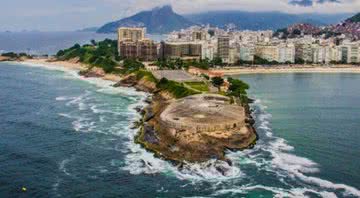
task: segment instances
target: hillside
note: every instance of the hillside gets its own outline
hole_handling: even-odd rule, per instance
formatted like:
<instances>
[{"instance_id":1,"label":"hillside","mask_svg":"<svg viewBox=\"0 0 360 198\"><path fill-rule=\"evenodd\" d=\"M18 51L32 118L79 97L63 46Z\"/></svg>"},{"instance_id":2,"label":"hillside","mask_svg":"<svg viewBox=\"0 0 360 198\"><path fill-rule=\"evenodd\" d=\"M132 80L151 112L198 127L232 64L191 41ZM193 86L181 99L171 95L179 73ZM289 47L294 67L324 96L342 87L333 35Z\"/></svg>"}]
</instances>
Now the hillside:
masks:
<instances>
[{"instance_id":1,"label":"hillside","mask_svg":"<svg viewBox=\"0 0 360 198\"><path fill-rule=\"evenodd\" d=\"M175 30L179 30L185 28L195 24L194 23L185 18L180 15L176 14L173 10L171 6L163 6L165 7L160 7L153 9L149 11L144 11L130 17L126 18L106 24L97 30L98 33L111 33L116 32L118 27L122 26L129 27L146 27L148 33L167 33Z\"/></svg>"},{"instance_id":2,"label":"hillside","mask_svg":"<svg viewBox=\"0 0 360 198\"><path fill-rule=\"evenodd\" d=\"M349 18L350 19L345 20L348 22L352 22L355 23L356 22L360 22L360 13L359 13L355 15L354 16Z\"/></svg>"},{"instance_id":3,"label":"hillside","mask_svg":"<svg viewBox=\"0 0 360 198\"><path fill-rule=\"evenodd\" d=\"M261 30L265 30L269 29L274 30L281 28L283 28L296 23L306 23L316 25L325 25L339 22L345 19L350 16L347 14L336 14L332 15L328 14L292 14L277 12L256 12L234 11L213 11L211 12L188 15L186 17L196 23L203 24L209 24L213 26L222 27L222 28L227 24L232 23L236 25L238 29Z\"/></svg>"}]
</instances>

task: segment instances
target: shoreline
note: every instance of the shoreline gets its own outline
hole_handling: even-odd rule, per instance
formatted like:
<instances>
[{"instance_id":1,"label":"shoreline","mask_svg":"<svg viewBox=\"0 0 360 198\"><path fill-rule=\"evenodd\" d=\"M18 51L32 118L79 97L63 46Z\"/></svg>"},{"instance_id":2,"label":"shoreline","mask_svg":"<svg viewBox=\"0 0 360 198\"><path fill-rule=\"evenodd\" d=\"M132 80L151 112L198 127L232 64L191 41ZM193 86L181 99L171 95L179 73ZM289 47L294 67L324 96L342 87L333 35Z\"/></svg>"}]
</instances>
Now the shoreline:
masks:
<instances>
[{"instance_id":1,"label":"shoreline","mask_svg":"<svg viewBox=\"0 0 360 198\"><path fill-rule=\"evenodd\" d=\"M355 65L343 65L339 66L328 67L314 66L272 66L266 67L262 66L246 67L229 67L221 69L211 69L211 71L224 73L224 75L229 75L252 74L270 74L303 73L351 73L360 74L360 64L359 66Z\"/></svg>"},{"instance_id":2,"label":"shoreline","mask_svg":"<svg viewBox=\"0 0 360 198\"><path fill-rule=\"evenodd\" d=\"M309 65L299 66L281 66L276 65L272 66L254 66L248 67L240 66L228 67L217 69L210 69L210 71L219 72L223 73L225 75L230 75L253 74L270 74L303 73L349 73L360 74L360 65L346 65L324 66L313 66ZM52 61L54 60L43 58L45 59L28 59L15 62L34 64L40 64L52 67L62 67L68 69L79 71L83 70L88 68L88 65L69 61ZM116 82L120 81L122 78L118 76L111 74L106 74L102 77L104 80L108 80Z\"/></svg>"},{"instance_id":3,"label":"shoreline","mask_svg":"<svg viewBox=\"0 0 360 198\"><path fill-rule=\"evenodd\" d=\"M45 59L29 59L22 61L15 61L24 64L36 65L48 67L57 69L61 68L70 70L78 72L85 70L90 66L85 64L79 63L77 63L69 61L54 61L50 59ZM108 80L113 82L115 83L119 82L122 78L120 76L112 74L105 74L101 77L98 77L104 80Z\"/></svg>"}]
</instances>

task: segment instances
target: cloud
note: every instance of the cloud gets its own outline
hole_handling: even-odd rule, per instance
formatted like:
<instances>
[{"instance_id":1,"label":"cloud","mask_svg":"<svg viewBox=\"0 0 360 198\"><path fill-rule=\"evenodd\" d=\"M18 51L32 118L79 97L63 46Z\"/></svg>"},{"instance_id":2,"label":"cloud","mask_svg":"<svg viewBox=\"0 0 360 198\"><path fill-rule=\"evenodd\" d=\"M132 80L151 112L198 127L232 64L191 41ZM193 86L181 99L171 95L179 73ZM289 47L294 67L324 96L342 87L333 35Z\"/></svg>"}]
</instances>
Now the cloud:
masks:
<instances>
[{"instance_id":1,"label":"cloud","mask_svg":"<svg viewBox=\"0 0 360 198\"><path fill-rule=\"evenodd\" d=\"M354 13L360 11L360 0L220 0L159 0L101 0L105 3L110 3L118 7L126 5L127 7L125 15L129 16L130 15L142 10L147 10L157 6L171 4L176 12L182 14L195 13L220 10L237 10L253 12L254 11L277 11L291 13L314 13L312 12L321 13Z\"/></svg>"},{"instance_id":2,"label":"cloud","mask_svg":"<svg viewBox=\"0 0 360 198\"><path fill-rule=\"evenodd\" d=\"M338 3L342 3L338 0L290 0L289 3L289 4L294 5L298 5L307 7L309 6L313 6L315 3L320 4L326 3L329 2Z\"/></svg>"},{"instance_id":3,"label":"cloud","mask_svg":"<svg viewBox=\"0 0 360 198\"><path fill-rule=\"evenodd\" d=\"M355 13L360 12L360 0L5 0L0 7L0 31L7 30L37 29L44 30L72 30L84 27L100 26L107 22L116 20L133 15L138 12L151 9L158 6L167 5L172 5L174 11L180 14L187 14L214 11L228 10L256 12L259 11L275 11L291 13L326 13L330 14L339 13Z\"/></svg>"}]
</instances>

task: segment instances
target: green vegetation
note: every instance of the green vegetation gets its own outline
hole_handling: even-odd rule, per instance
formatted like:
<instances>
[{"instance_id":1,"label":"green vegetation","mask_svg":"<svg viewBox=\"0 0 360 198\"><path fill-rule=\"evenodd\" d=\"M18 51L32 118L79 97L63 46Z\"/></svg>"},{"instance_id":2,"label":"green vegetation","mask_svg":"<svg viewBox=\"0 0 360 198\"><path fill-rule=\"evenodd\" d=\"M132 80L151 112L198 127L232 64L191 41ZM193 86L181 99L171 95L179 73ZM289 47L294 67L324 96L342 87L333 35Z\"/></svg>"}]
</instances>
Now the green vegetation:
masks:
<instances>
[{"instance_id":1,"label":"green vegetation","mask_svg":"<svg viewBox=\"0 0 360 198\"><path fill-rule=\"evenodd\" d=\"M224 65L221 58L217 57L218 58L214 58L214 60L209 60L208 58L199 60L194 59L192 60L183 60L179 58L175 59L173 59L157 60L155 63L154 61L154 65L156 65L161 69L188 69L190 66L195 67L202 69L207 70L212 67L218 66L222 66Z\"/></svg>"},{"instance_id":2,"label":"green vegetation","mask_svg":"<svg viewBox=\"0 0 360 198\"><path fill-rule=\"evenodd\" d=\"M224 83L224 79L220 77L215 77L211 79L211 84L212 82L213 86L218 88L220 92L220 88Z\"/></svg>"},{"instance_id":3,"label":"green vegetation","mask_svg":"<svg viewBox=\"0 0 360 198\"><path fill-rule=\"evenodd\" d=\"M170 93L177 99L200 93L188 88L181 83L169 80L165 78L163 78L158 82L157 87L157 88L161 89Z\"/></svg>"},{"instance_id":4,"label":"green vegetation","mask_svg":"<svg viewBox=\"0 0 360 198\"><path fill-rule=\"evenodd\" d=\"M172 59L160 60L160 59L155 62L154 65L156 65L161 69L177 69L188 68L188 66L183 60L178 58L179 59Z\"/></svg>"},{"instance_id":5,"label":"green vegetation","mask_svg":"<svg viewBox=\"0 0 360 198\"><path fill-rule=\"evenodd\" d=\"M136 79L139 80L144 79L151 82L158 83L158 81L153 75L151 72L144 70L140 69L142 70L139 70L134 72L136 76Z\"/></svg>"},{"instance_id":6,"label":"green vegetation","mask_svg":"<svg viewBox=\"0 0 360 198\"><path fill-rule=\"evenodd\" d=\"M288 32L287 28L282 28L284 29L279 29L275 32L273 36L276 37L281 37L279 38L284 39L288 37L290 33Z\"/></svg>"},{"instance_id":7,"label":"green vegetation","mask_svg":"<svg viewBox=\"0 0 360 198\"><path fill-rule=\"evenodd\" d=\"M123 65L124 74L125 73L132 73L145 68L145 66L140 62L134 59L125 59Z\"/></svg>"},{"instance_id":8,"label":"green vegetation","mask_svg":"<svg viewBox=\"0 0 360 198\"><path fill-rule=\"evenodd\" d=\"M360 22L360 13L357 14L350 18L345 21L356 23L354 22Z\"/></svg>"},{"instance_id":9,"label":"green vegetation","mask_svg":"<svg viewBox=\"0 0 360 198\"><path fill-rule=\"evenodd\" d=\"M323 30L318 33L314 35L321 36L319 35L324 35L324 39L327 39L333 37L339 36L342 34L338 32L335 32L327 30Z\"/></svg>"},{"instance_id":10,"label":"green vegetation","mask_svg":"<svg viewBox=\"0 0 360 198\"><path fill-rule=\"evenodd\" d=\"M32 58L32 56L25 53L20 53L9 52L5 53L2 53L1 56L8 57L14 59L16 59L24 57L28 58Z\"/></svg>"},{"instance_id":11,"label":"green vegetation","mask_svg":"<svg viewBox=\"0 0 360 198\"><path fill-rule=\"evenodd\" d=\"M98 42L92 40L90 45L88 44L81 46L78 44L76 44L72 47L64 50L60 50L56 55L57 59L62 60L68 60L76 58L82 63L88 64L91 66L102 68L106 73L110 73L115 71L117 66L120 59L117 49L117 43L115 40L105 39L104 41Z\"/></svg>"},{"instance_id":12,"label":"green vegetation","mask_svg":"<svg viewBox=\"0 0 360 198\"><path fill-rule=\"evenodd\" d=\"M269 61L260 57L256 56L254 56L254 64L265 65L273 65L280 64L276 61Z\"/></svg>"},{"instance_id":13,"label":"green vegetation","mask_svg":"<svg viewBox=\"0 0 360 198\"><path fill-rule=\"evenodd\" d=\"M230 85L228 92L228 95L231 96L239 97L241 102L244 103L242 104L248 103L247 90L250 88L248 84L238 79L228 78L228 83L229 81Z\"/></svg>"},{"instance_id":14,"label":"green vegetation","mask_svg":"<svg viewBox=\"0 0 360 198\"><path fill-rule=\"evenodd\" d=\"M207 83L203 82L186 82L185 84L193 89L195 89L201 92L207 92L209 91L209 87Z\"/></svg>"}]
</instances>

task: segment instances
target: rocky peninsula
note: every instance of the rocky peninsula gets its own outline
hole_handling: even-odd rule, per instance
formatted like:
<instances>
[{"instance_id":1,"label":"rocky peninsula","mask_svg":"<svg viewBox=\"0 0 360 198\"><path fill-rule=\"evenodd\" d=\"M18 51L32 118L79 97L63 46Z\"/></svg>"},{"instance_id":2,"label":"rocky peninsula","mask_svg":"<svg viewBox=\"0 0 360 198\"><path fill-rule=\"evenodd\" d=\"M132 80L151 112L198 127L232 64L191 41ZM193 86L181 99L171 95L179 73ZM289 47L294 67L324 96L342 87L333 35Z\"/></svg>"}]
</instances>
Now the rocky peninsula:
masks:
<instances>
[{"instance_id":1,"label":"rocky peninsula","mask_svg":"<svg viewBox=\"0 0 360 198\"><path fill-rule=\"evenodd\" d=\"M146 101L150 104L143 109L137 109L142 113L143 117L136 125L140 129L136 141L157 156L177 163L188 162L203 162L212 159L222 160L231 163L225 156L226 149L235 150L241 150L253 147L258 139L256 132L253 127L254 121L251 117L248 105L242 105L236 102L234 98L217 94L201 93L177 99L168 91L159 89L155 84L144 79L137 80L134 75L130 75L115 85L118 86L133 86L139 90L152 93L152 98Z\"/></svg>"}]
</instances>

